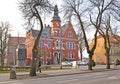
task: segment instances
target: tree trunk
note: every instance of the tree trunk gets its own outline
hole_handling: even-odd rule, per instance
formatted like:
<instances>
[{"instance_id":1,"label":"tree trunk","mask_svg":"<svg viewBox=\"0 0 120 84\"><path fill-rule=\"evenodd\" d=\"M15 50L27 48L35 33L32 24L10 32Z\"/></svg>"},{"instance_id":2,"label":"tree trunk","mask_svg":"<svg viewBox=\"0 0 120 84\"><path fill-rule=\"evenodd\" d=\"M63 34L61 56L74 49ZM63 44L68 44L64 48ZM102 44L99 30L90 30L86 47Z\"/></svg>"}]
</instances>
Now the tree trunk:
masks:
<instances>
[{"instance_id":1,"label":"tree trunk","mask_svg":"<svg viewBox=\"0 0 120 84\"><path fill-rule=\"evenodd\" d=\"M81 60L80 58L81 62L83 58L82 50L80 47L80 54Z\"/></svg>"},{"instance_id":2,"label":"tree trunk","mask_svg":"<svg viewBox=\"0 0 120 84\"><path fill-rule=\"evenodd\" d=\"M4 66L4 55L2 55L1 65Z\"/></svg>"},{"instance_id":3,"label":"tree trunk","mask_svg":"<svg viewBox=\"0 0 120 84\"><path fill-rule=\"evenodd\" d=\"M4 58L3 54L1 54L0 59L0 66L4 66Z\"/></svg>"},{"instance_id":4,"label":"tree trunk","mask_svg":"<svg viewBox=\"0 0 120 84\"><path fill-rule=\"evenodd\" d=\"M40 23L40 28L41 28L39 33L35 41L34 46L32 52L32 63L30 71L30 76L36 76L36 68L37 58L38 52L38 48L40 37L42 33L43 29L43 23L38 11L35 6L36 6L35 4L34 8L35 10L37 15L36 16Z\"/></svg>"},{"instance_id":5,"label":"tree trunk","mask_svg":"<svg viewBox=\"0 0 120 84\"><path fill-rule=\"evenodd\" d=\"M89 54L89 61L88 66L88 70L92 70L92 54Z\"/></svg>"},{"instance_id":6,"label":"tree trunk","mask_svg":"<svg viewBox=\"0 0 120 84\"><path fill-rule=\"evenodd\" d=\"M106 69L110 69L110 57L108 49L106 49L106 62L107 64Z\"/></svg>"},{"instance_id":7,"label":"tree trunk","mask_svg":"<svg viewBox=\"0 0 120 84\"><path fill-rule=\"evenodd\" d=\"M33 60L32 58L32 63L30 71L30 76L36 76L36 61L37 63L36 59L37 61L37 56L38 52L37 49L33 48L32 53L33 53L32 56Z\"/></svg>"}]
</instances>

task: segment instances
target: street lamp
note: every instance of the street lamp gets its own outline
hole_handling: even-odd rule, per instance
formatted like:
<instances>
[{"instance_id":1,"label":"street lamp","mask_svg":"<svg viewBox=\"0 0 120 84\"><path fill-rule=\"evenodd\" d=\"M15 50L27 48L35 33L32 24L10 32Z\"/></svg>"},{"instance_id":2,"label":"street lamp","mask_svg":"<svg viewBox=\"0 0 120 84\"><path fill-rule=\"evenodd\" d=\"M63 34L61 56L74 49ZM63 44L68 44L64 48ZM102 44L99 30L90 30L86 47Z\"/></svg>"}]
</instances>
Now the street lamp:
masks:
<instances>
[{"instance_id":1,"label":"street lamp","mask_svg":"<svg viewBox=\"0 0 120 84\"><path fill-rule=\"evenodd\" d=\"M62 40L61 42L62 38L62 34L61 27L60 28L60 38L59 39L60 43L59 47L60 45L60 51L59 55L60 59L60 69L62 69L62 51L61 53L62 47Z\"/></svg>"}]
</instances>

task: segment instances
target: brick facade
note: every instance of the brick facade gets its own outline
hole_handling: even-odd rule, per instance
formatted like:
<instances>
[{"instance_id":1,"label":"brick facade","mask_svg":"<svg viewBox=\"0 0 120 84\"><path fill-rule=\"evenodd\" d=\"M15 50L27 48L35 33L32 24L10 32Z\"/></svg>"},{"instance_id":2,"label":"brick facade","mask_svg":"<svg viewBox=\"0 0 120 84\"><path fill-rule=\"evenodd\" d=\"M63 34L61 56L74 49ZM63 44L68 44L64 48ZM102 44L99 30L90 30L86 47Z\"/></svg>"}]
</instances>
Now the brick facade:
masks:
<instances>
[{"instance_id":1,"label":"brick facade","mask_svg":"<svg viewBox=\"0 0 120 84\"><path fill-rule=\"evenodd\" d=\"M10 36L8 40L8 51L6 56L5 57L5 65L13 65L14 63L15 61L16 63L16 49L18 45L19 44L20 44L24 43L26 38L24 37L12 37Z\"/></svg>"},{"instance_id":2,"label":"brick facade","mask_svg":"<svg viewBox=\"0 0 120 84\"><path fill-rule=\"evenodd\" d=\"M70 21L66 24L62 26L61 25L61 21L59 16L58 15L58 9L56 5L54 9L54 14L52 18L51 25L52 23L51 28L48 24L48 26L45 25L39 42L39 47L38 45L39 52L38 57L41 58L42 63L45 64L58 64L60 61L60 57L63 59L61 60L65 59L69 61L78 61L79 57L78 59L78 41L77 36L72 25ZM31 28L26 34L26 40L25 42L27 50L27 63L25 64L29 65L31 64L32 56L32 50L34 43L39 31L38 30L34 30Z\"/></svg>"}]
</instances>

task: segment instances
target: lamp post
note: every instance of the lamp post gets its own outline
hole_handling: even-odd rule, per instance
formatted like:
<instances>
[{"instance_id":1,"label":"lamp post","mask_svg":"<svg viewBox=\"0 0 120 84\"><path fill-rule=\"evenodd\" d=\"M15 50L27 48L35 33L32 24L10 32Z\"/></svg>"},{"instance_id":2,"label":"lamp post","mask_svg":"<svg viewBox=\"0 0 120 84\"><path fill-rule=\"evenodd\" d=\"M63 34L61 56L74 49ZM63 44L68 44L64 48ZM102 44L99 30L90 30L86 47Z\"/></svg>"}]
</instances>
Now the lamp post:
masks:
<instances>
[{"instance_id":1,"label":"lamp post","mask_svg":"<svg viewBox=\"0 0 120 84\"><path fill-rule=\"evenodd\" d=\"M62 38L62 34L61 27L60 28L60 38L59 39L60 43L59 47L60 45L60 51L59 55L60 59L60 69L62 69L62 51L61 53L62 49L62 40L61 42Z\"/></svg>"}]
</instances>

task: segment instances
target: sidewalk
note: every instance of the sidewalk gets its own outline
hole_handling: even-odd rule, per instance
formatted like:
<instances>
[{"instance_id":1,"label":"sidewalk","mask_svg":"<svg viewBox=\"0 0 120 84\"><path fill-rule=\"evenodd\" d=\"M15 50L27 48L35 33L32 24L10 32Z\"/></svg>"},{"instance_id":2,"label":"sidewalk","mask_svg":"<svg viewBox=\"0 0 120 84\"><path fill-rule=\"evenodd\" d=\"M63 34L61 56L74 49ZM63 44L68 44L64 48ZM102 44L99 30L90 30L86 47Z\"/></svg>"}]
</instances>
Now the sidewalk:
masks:
<instances>
[{"instance_id":1,"label":"sidewalk","mask_svg":"<svg viewBox=\"0 0 120 84\"><path fill-rule=\"evenodd\" d=\"M60 76L65 75L80 74L89 73L93 72L108 71L108 69L106 69L106 65L97 65L95 68L94 66L92 71L87 70L88 66L81 66L78 68L65 69L59 70L54 70L46 71L42 71L42 73L37 73L37 76L33 77L31 77L29 76L29 72L21 73L16 73L17 75L17 80L22 79L38 78L47 77ZM9 79L10 75L10 73L3 73L5 74L0 74L0 82L3 81L9 81L13 79ZM111 64L111 69L109 70L113 70L120 69L120 66L116 66L118 67L116 68L112 65Z\"/></svg>"}]
</instances>

